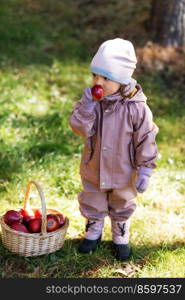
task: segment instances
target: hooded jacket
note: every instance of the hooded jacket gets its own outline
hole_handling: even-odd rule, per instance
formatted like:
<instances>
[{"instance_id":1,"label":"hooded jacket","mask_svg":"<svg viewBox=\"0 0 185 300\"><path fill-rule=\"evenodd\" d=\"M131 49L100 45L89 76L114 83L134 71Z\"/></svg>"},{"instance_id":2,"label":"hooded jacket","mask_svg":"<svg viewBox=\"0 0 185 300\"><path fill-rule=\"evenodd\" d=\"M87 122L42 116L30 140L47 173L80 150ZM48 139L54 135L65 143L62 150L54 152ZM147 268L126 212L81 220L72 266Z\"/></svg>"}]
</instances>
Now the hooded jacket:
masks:
<instances>
[{"instance_id":1,"label":"hooded jacket","mask_svg":"<svg viewBox=\"0 0 185 300\"><path fill-rule=\"evenodd\" d=\"M152 169L156 167L155 162L157 155L157 146L155 140L156 135L158 132L158 128L153 121L152 112L146 103L147 99L142 90L141 85L136 85L137 93L131 98L123 98L120 93L105 97L102 101L98 102L91 110L87 110L88 106L84 100L87 100L85 94L79 102L77 102L70 117L70 124L73 131L79 135L85 138L84 148L81 159L80 170L80 175L89 181L100 186L100 189L120 189L125 188L133 184L137 177L137 171L139 167L144 166ZM86 89L87 94L91 95L90 88Z\"/></svg>"}]
</instances>

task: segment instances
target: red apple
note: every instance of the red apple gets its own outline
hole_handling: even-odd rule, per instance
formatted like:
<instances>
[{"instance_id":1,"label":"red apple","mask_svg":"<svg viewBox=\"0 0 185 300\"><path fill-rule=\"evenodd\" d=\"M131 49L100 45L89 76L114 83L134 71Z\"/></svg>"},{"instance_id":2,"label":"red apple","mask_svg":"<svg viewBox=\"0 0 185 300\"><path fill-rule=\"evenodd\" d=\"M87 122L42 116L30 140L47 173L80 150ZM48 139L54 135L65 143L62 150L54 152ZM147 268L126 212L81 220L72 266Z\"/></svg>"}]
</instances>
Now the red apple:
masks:
<instances>
[{"instance_id":1,"label":"red apple","mask_svg":"<svg viewBox=\"0 0 185 300\"><path fill-rule=\"evenodd\" d=\"M28 210L22 209L21 210L20 208L19 213L24 217L29 215L27 211Z\"/></svg>"},{"instance_id":2,"label":"red apple","mask_svg":"<svg viewBox=\"0 0 185 300\"><path fill-rule=\"evenodd\" d=\"M30 220L34 218L34 214L33 210L29 209L20 209L19 212L23 217L23 221L22 221L26 226L27 224Z\"/></svg>"},{"instance_id":3,"label":"red apple","mask_svg":"<svg viewBox=\"0 0 185 300\"><path fill-rule=\"evenodd\" d=\"M8 210L4 216L4 222L9 225L10 225L15 222L17 222L21 223L23 219L22 215L17 211L13 210L9 210L9 212Z\"/></svg>"},{"instance_id":4,"label":"red apple","mask_svg":"<svg viewBox=\"0 0 185 300\"><path fill-rule=\"evenodd\" d=\"M47 232L55 231L55 230L59 228L60 225L58 216L55 214L48 214L47 217Z\"/></svg>"},{"instance_id":5,"label":"red apple","mask_svg":"<svg viewBox=\"0 0 185 300\"><path fill-rule=\"evenodd\" d=\"M20 232L29 233L29 232L25 225L21 224L17 222L13 222L15 223L12 223L10 227L15 230Z\"/></svg>"},{"instance_id":6,"label":"red apple","mask_svg":"<svg viewBox=\"0 0 185 300\"><path fill-rule=\"evenodd\" d=\"M91 90L92 94L94 100L101 100L104 96L104 91L101 85L94 85Z\"/></svg>"},{"instance_id":7,"label":"red apple","mask_svg":"<svg viewBox=\"0 0 185 300\"><path fill-rule=\"evenodd\" d=\"M23 217L26 216L34 216L34 211L32 209L28 208L26 209L20 209L19 212Z\"/></svg>"},{"instance_id":8,"label":"red apple","mask_svg":"<svg viewBox=\"0 0 185 300\"><path fill-rule=\"evenodd\" d=\"M58 213L56 214L59 220L59 226L62 227L65 223L65 217L60 213Z\"/></svg>"},{"instance_id":9,"label":"red apple","mask_svg":"<svg viewBox=\"0 0 185 300\"><path fill-rule=\"evenodd\" d=\"M24 217L23 218L23 224L27 226L29 221L35 218L34 216L26 216Z\"/></svg>"},{"instance_id":10,"label":"red apple","mask_svg":"<svg viewBox=\"0 0 185 300\"><path fill-rule=\"evenodd\" d=\"M42 216L42 212L41 209L33 209L34 215L36 217L41 217Z\"/></svg>"},{"instance_id":11,"label":"red apple","mask_svg":"<svg viewBox=\"0 0 185 300\"><path fill-rule=\"evenodd\" d=\"M30 232L34 233L38 233L41 232L41 227L42 221L40 217L35 218L37 217L34 218L29 221L28 222L27 226Z\"/></svg>"}]
</instances>

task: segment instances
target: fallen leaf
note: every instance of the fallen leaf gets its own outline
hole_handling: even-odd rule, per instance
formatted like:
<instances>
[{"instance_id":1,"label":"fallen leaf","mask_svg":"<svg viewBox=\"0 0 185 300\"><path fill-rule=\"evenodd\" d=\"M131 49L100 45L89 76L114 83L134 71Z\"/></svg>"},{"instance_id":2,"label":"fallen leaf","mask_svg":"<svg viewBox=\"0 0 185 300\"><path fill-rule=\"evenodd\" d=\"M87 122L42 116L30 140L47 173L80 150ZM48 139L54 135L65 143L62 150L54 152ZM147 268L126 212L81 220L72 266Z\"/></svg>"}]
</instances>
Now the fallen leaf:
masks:
<instances>
[{"instance_id":1,"label":"fallen leaf","mask_svg":"<svg viewBox=\"0 0 185 300\"><path fill-rule=\"evenodd\" d=\"M113 274L116 274L121 275L125 277L131 276L132 275L140 269L136 266L131 264L127 264L126 266L121 269L115 269L117 270L113 271Z\"/></svg>"},{"instance_id":2,"label":"fallen leaf","mask_svg":"<svg viewBox=\"0 0 185 300\"><path fill-rule=\"evenodd\" d=\"M113 274L115 274L127 276L127 273L122 269L117 269L113 271Z\"/></svg>"}]
</instances>

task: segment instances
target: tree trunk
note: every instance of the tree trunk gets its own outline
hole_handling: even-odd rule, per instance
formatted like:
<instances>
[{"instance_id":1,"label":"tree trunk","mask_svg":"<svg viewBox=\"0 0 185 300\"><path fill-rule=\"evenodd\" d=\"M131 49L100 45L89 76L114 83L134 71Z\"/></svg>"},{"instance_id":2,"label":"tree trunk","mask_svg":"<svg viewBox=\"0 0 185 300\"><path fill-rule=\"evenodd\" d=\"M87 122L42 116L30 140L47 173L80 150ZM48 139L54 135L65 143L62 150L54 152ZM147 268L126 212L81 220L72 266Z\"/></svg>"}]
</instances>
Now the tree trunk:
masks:
<instances>
[{"instance_id":1,"label":"tree trunk","mask_svg":"<svg viewBox=\"0 0 185 300\"><path fill-rule=\"evenodd\" d=\"M185 0L152 0L151 15L150 21L150 25L152 36L153 41L164 46L171 46L176 47L180 46L185 46Z\"/></svg>"}]
</instances>

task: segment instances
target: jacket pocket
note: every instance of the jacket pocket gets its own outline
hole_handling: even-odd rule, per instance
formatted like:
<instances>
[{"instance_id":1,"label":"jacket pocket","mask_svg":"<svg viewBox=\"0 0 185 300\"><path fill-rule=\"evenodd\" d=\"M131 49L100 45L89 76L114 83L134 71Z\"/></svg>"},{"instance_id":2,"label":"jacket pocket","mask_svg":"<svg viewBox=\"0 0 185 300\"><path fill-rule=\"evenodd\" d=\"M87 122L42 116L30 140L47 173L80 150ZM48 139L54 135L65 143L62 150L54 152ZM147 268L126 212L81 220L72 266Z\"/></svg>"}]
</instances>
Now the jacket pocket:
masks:
<instances>
[{"instance_id":1,"label":"jacket pocket","mask_svg":"<svg viewBox=\"0 0 185 300\"><path fill-rule=\"evenodd\" d=\"M131 165L134 166L132 167L136 169L137 167L136 168L135 157L135 151L133 141L131 141L129 145L129 154Z\"/></svg>"},{"instance_id":2,"label":"jacket pocket","mask_svg":"<svg viewBox=\"0 0 185 300\"><path fill-rule=\"evenodd\" d=\"M87 138L84 146L84 149L82 157L83 162L87 164L91 159L93 155L93 148L92 141L92 137L88 137L90 138Z\"/></svg>"}]
</instances>

